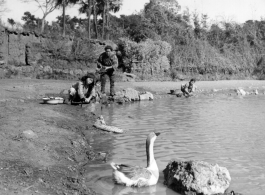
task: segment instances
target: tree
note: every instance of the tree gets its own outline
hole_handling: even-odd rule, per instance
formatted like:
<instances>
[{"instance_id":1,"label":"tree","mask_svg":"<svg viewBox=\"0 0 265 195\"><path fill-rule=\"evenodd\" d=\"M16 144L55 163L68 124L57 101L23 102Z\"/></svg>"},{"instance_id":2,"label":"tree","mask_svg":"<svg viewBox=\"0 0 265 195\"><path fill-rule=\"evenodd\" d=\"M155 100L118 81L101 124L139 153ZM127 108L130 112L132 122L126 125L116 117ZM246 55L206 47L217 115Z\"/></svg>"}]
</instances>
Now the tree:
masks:
<instances>
[{"instance_id":1,"label":"tree","mask_svg":"<svg viewBox=\"0 0 265 195\"><path fill-rule=\"evenodd\" d=\"M62 24L63 30L62 35L65 36L65 28L66 20L65 16L66 18L65 11L66 7L70 4L75 4L80 0L56 0L56 7L60 7L58 8L62 7L63 11L62 17L63 21Z\"/></svg>"},{"instance_id":2,"label":"tree","mask_svg":"<svg viewBox=\"0 0 265 195\"><path fill-rule=\"evenodd\" d=\"M110 12L114 12L115 13L119 11L121 6L123 2L123 0L97 0L98 4L98 14L101 14L103 20L102 29L102 39L104 39L105 33L106 28L109 32L110 24ZM109 39L109 34L107 31L107 35L106 38Z\"/></svg>"},{"instance_id":3,"label":"tree","mask_svg":"<svg viewBox=\"0 0 265 195\"><path fill-rule=\"evenodd\" d=\"M34 30L39 27L39 24L41 24L41 19L35 17L35 15L33 15L29 12L24 12L24 16L22 16L22 20L25 21L24 26L23 25L24 29Z\"/></svg>"},{"instance_id":4,"label":"tree","mask_svg":"<svg viewBox=\"0 0 265 195\"><path fill-rule=\"evenodd\" d=\"M8 23L12 26L12 30L13 28L16 23L14 20L15 19L9 18L7 19Z\"/></svg>"},{"instance_id":5,"label":"tree","mask_svg":"<svg viewBox=\"0 0 265 195\"><path fill-rule=\"evenodd\" d=\"M96 39L98 39L98 35L97 20L97 11L96 0L92 0L93 13L94 29L96 37Z\"/></svg>"},{"instance_id":6,"label":"tree","mask_svg":"<svg viewBox=\"0 0 265 195\"><path fill-rule=\"evenodd\" d=\"M92 2L93 1L89 0L84 1L82 0L81 5L82 5L79 10L80 13L85 13L87 15L88 21L87 29L88 35L88 39L91 39L91 19L90 19L92 11Z\"/></svg>"},{"instance_id":7,"label":"tree","mask_svg":"<svg viewBox=\"0 0 265 195\"><path fill-rule=\"evenodd\" d=\"M34 2L41 11L42 11L43 15L42 19L41 20L41 33L43 33L45 25L45 21L46 17L56 9L56 0L21 0L22 2L27 3Z\"/></svg>"}]
</instances>

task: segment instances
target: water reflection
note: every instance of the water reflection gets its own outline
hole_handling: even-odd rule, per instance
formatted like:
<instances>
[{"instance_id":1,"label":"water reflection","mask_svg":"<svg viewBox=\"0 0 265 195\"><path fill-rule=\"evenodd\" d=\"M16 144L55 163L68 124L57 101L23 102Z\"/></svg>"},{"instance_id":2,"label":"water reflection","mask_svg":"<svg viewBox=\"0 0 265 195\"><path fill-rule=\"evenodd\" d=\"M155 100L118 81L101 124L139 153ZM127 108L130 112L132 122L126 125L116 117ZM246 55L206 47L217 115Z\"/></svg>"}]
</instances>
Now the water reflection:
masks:
<instances>
[{"instance_id":1,"label":"water reflection","mask_svg":"<svg viewBox=\"0 0 265 195\"><path fill-rule=\"evenodd\" d=\"M93 185L97 190L103 194L140 194L141 190L146 194L177 194L163 185L163 176L162 171L171 159L184 160L201 160L227 167L232 177L232 182L229 188L247 195L263 195L265 192L265 140L264 121L265 105L264 96L251 96L242 98L221 96L223 97L191 98L178 98L172 97L155 101L137 102L131 104L112 106L107 108L103 107L102 113L107 123L121 128L129 130L127 134L112 135L111 138L113 148L109 162L123 163L142 166L146 166L145 139L149 132L154 131L162 133L155 142L154 151L156 160L160 171L160 178L158 184L154 188L140 189L128 188L114 185L111 179L111 167L108 165L101 166L96 175L102 174L109 179L106 185L101 183L104 180L97 180L103 187L99 189Z\"/></svg>"},{"instance_id":2,"label":"water reflection","mask_svg":"<svg viewBox=\"0 0 265 195\"><path fill-rule=\"evenodd\" d=\"M152 186L139 188L133 187L127 187L119 185L115 185L112 189L112 195L120 195L137 194L142 194L151 195L155 194L156 190L156 185Z\"/></svg>"}]
</instances>

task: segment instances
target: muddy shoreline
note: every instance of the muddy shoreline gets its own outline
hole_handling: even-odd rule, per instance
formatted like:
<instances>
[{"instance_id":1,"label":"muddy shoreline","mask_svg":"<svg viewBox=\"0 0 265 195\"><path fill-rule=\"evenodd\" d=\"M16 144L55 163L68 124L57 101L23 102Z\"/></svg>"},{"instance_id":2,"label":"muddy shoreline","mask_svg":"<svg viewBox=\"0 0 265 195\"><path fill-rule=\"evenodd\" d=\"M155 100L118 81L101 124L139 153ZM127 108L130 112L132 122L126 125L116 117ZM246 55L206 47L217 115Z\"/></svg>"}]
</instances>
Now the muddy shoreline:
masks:
<instances>
[{"instance_id":1,"label":"muddy shoreline","mask_svg":"<svg viewBox=\"0 0 265 195\"><path fill-rule=\"evenodd\" d=\"M107 138L114 135L95 129L93 126L98 113L91 112L92 110L91 105L80 106L62 105L52 105L41 104L41 98L48 94L58 94L60 91L68 89L74 81L43 80L19 79L2 79L0 85L1 90L0 99L0 136L1 140L0 155L0 194L19 194L23 195L36 194L97 194L90 189L86 187L84 175L89 173L87 164L106 163L106 156L101 154L100 146L92 146L90 142L90 138L100 137ZM264 95L265 89L265 81L216 81L212 82L196 82L200 90L199 95L236 95L234 88L242 87L247 91L259 90L260 95ZM130 87L142 91L150 91L155 95L155 99L159 99L169 95L170 89L179 89L182 82L138 82L128 83L116 83L116 91Z\"/></svg>"}]
</instances>

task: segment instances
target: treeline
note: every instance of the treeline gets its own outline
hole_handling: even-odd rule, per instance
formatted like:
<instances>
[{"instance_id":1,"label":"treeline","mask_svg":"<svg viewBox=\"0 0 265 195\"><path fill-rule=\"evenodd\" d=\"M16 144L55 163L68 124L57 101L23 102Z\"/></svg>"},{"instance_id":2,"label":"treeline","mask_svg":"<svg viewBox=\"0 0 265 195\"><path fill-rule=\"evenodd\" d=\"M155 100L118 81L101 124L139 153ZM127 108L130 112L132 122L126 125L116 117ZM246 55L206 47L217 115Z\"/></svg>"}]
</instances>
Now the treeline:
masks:
<instances>
[{"instance_id":1,"label":"treeline","mask_svg":"<svg viewBox=\"0 0 265 195\"><path fill-rule=\"evenodd\" d=\"M199 15L195 13L191 13L187 10L181 11L181 7L176 0L151 0L140 13L124 16L117 17L109 13L118 11L121 5L121 1L107 0L87 0L88 4L83 4L79 12L86 13L90 16L93 15L92 19L83 19L66 15L57 17L57 20L50 24L46 23L44 29L43 33L50 34L56 34L63 31L66 35L76 37L86 37L89 39L104 39L111 40L119 45L121 38L127 38L129 42L133 41L137 44L150 40L168 42L171 46L171 52L167 55L170 65L169 76L173 79L181 79L188 76L194 76L200 79L210 80L213 79L238 79L252 78L265 79L265 63L262 58L265 54L265 21L254 21L250 20L242 24L222 21L217 24L210 24L207 15ZM40 27L40 20L27 11L22 18L26 22L23 26L23 30L33 30L37 31ZM126 58L125 66L128 67L132 66L132 59L125 54L120 58ZM123 45L125 39L122 39Z\"/></svg>"}]
</instances>

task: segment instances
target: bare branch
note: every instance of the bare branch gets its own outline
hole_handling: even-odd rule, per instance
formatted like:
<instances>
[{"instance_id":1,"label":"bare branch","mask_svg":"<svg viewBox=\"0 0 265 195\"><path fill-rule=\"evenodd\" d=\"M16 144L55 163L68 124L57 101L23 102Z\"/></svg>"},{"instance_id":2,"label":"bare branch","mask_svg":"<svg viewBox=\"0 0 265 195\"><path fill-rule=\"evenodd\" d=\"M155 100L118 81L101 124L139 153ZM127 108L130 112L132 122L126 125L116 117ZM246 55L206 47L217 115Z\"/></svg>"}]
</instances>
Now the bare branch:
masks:
<instances>
[{"instance_id":1,"label":"bare branch","mask_svg":"<svg viewBox=\"0 0 265 195\"><path fill-rule=\"evenodd\" d=\"M22 2L27 3L36 3L36 6L40 9L42 10L43 14L42 21L42 25L41 32L43 32L45 23L45 19L47 16L48 15L56 9L56 0L21 0Z\"/></svg>"}]
</instances>

